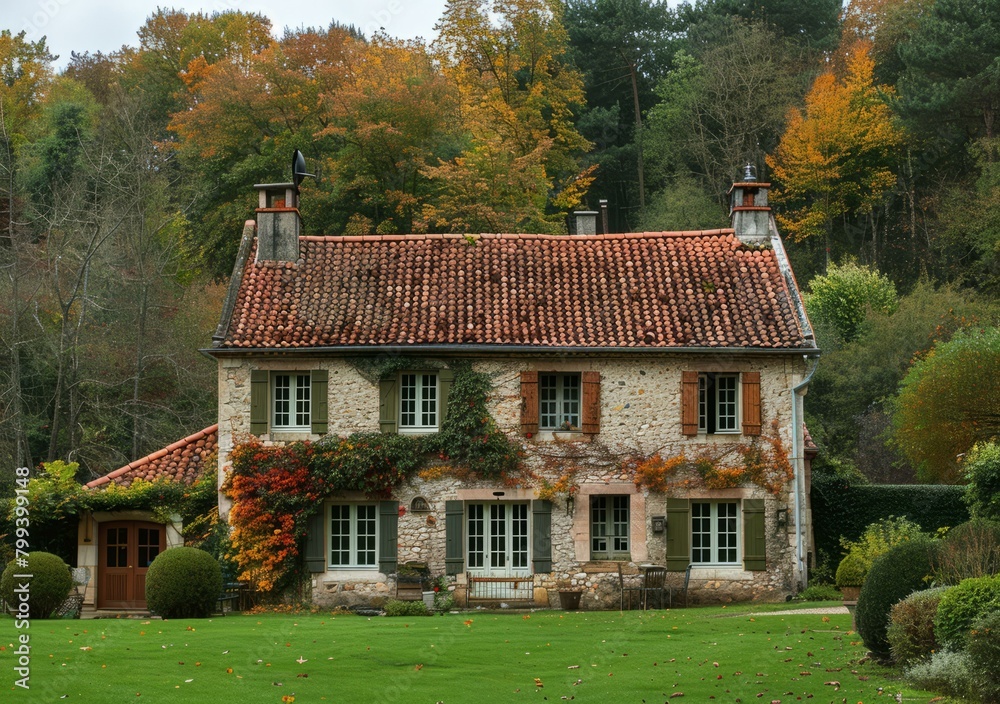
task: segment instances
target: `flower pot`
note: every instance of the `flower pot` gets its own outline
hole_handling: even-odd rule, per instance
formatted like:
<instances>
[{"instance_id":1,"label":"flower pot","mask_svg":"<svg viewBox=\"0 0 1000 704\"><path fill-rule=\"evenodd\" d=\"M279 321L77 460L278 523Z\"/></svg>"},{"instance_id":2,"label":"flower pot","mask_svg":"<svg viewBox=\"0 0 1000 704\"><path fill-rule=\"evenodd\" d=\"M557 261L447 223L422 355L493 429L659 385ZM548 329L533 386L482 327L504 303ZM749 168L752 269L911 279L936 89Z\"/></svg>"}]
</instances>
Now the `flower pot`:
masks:
<instances>
[{"instance_id":1,"label":"flower pot","mask_svg":"<svg viewBox=\"0 0 1000 704\"><path fill-rule=\"evenodd\" d=\"M434 606L435 596L436 592L432 591L424 591L422 594L422 598L424 603L428 610L433 610Z\"/></svg>"},{"instance_id":2,"label":"flower pot","mask_svg":"<svg viewBox=\"0 0 1000 704\"><path fill-rule=\"evenodd\" d=\"M560 605L563 610L579 610L582 592L577 590L560 590L559 593Z\"/></svg>"}]
</instances>

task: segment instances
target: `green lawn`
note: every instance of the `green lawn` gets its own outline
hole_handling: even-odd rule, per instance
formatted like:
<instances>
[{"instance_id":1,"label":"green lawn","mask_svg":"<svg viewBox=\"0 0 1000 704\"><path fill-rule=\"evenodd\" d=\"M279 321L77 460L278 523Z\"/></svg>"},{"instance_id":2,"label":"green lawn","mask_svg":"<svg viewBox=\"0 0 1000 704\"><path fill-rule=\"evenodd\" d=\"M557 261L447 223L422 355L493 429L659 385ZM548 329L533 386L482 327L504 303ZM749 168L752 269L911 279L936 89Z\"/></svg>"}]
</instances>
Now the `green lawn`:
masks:
<instances>
[{"instance_id":1,"label":"green lawn","mask_svg":"<svg viewBox=\"0 0 1000 704\"><path fill-rule=\"evenodd\" d=\"M860 660L865 652L846 615L750 615L750 607L715 607L653 612L558 612L512 613L478 612L419 618L371 618L343 615L234 615L210 620L144 621L131 620L49 621L32 623L31 691L12 687L11 652L16 633L11 619L0 621L4 686L13 690L4 702L78 702L108 704L128 702L279 703L287 696L298 702L559 702L663 702L675 696L689 702L789 702L811 699L816 702L891 702L898 691L906 701L927 702L934 695L901 687L890 671Z\"/></svg>"}]
</instances>

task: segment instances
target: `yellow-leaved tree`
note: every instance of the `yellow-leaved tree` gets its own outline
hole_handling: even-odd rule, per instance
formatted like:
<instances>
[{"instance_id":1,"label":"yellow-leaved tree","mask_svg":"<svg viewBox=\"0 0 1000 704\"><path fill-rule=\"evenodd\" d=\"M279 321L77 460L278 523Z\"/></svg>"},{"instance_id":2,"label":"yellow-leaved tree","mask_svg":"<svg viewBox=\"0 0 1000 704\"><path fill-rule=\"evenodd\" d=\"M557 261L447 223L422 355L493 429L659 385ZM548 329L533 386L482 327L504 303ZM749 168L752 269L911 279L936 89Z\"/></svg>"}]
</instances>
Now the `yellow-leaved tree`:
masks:
<instances>
[{"instance_id":1,"label":"yellow-leaved tree","mask_svg":"<svg viewBox=\"0 0 1000 704\"><path fill-rule=\"evenodd\" d=\"M777 215L777 221L794 241L820 236L827 238L827 247L834 222L842 218L870 215L896 182L895 169L904 135L887 102L894 94L890 87L874 85L873 64L867 42L855 42L845 59L842 77L829 70L817 77L806 97L804 110L792 109L788 115L786 129L774 154L766 158L779 185L774 194L774 201L786 208Z\"/></svg>"},{"instance_id":2,"label":"yellow-leaved tree","mask_svg":"<svg viewBox=\"0 0 1000 704\"><path fill-rule=\"evenodd\" d=\"M562 4L554 0L450 0L438 26L439 38L435 44L445 77L458 88L462 151L454 158L425 169L425 175L440 182L438 197L424 211L428 229L473 232L523 231L552 232L560 230L565 211L578 205L592 179L590 170L581 169L579 157L591 146L574 125L573 110L584 102L582 75L567 62L568 35L561 22Z\"/></svg>"}]
</instances>

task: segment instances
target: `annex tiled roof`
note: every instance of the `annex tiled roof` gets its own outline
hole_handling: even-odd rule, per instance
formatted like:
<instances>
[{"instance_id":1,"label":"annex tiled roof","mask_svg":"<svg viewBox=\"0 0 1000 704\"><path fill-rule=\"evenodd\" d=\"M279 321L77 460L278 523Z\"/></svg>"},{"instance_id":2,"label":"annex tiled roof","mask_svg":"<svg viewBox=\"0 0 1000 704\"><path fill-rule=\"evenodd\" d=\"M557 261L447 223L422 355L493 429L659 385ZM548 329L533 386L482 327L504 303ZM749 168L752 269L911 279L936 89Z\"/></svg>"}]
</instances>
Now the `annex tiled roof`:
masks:
<instances>
[{"instance_id":1,"label":"annex tiled roof","mask_svg":"<svg viewBox=\"0 0 1000 704\"><path fill-rule=\"evenodd\" d=\"M800 326L791 294L773 249L743 245L730 229L712 231L581 236L516 235L412 235L301 237L298 263L255 262L251 252L221 348L300 348L340 346L465 344L570 347L670 348L674 347L811 348Z\"/></svg>"},{"instance_id":2,"label":"annex tiled roof","mask_svg":"<svg viewBox=\"0 0 1000 704\"><path fill-rule=\"evenodd\" d=\"M218 433L218 424L204 429L147 456L126 465L88 483L86 488L96 488L113 483L128 487L136 478L151 481L162 479L181 482L189 485L196 481L205 469L205 460L217 449Z\"/></svg>"}]
</instances>

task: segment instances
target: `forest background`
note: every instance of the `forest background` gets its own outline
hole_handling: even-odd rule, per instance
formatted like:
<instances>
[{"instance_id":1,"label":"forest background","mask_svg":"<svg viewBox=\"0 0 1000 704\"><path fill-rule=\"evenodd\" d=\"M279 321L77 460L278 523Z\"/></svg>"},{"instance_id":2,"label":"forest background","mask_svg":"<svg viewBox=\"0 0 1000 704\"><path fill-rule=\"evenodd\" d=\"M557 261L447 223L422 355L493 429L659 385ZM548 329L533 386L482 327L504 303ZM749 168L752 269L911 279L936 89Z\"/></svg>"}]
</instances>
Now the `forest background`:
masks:
<instances>
[{"instance_id":1,"label":"forest background","mask_svg":"<svg viewBox=\"0 0 1000 704\"><path fill-rule=\"evenodd\" d=\"M821 450L815 471L883 483L962 482L961 458L977 444L995 438L1000 420L1000 288L1000 139L993 133L1000 97L1000 0L759 0L708 0L671 6L652 0L451 0L430 43L364 35L349 25L288 30L276 40L266 17L235 11L206 14L160 9L138 29L138 44L109 54L76 52L58 75L46 44L5 29L0 36L0 467L31 466L60 459L79 463L79 481L88 481L215 422L215 365L197 351L210 343L244 221L255 209L254 183L287 180L291 150L301 149L318 178L305 182L301 204L307 234L462 232L566 232L566 212L608 199L612 231L711 228L728 224L727 190L749 162L772 187L772 202L824 353L806 399L808 427ZM12 492L12 473L3 471L0 494Z\"/></svg>"}]
</instances>

